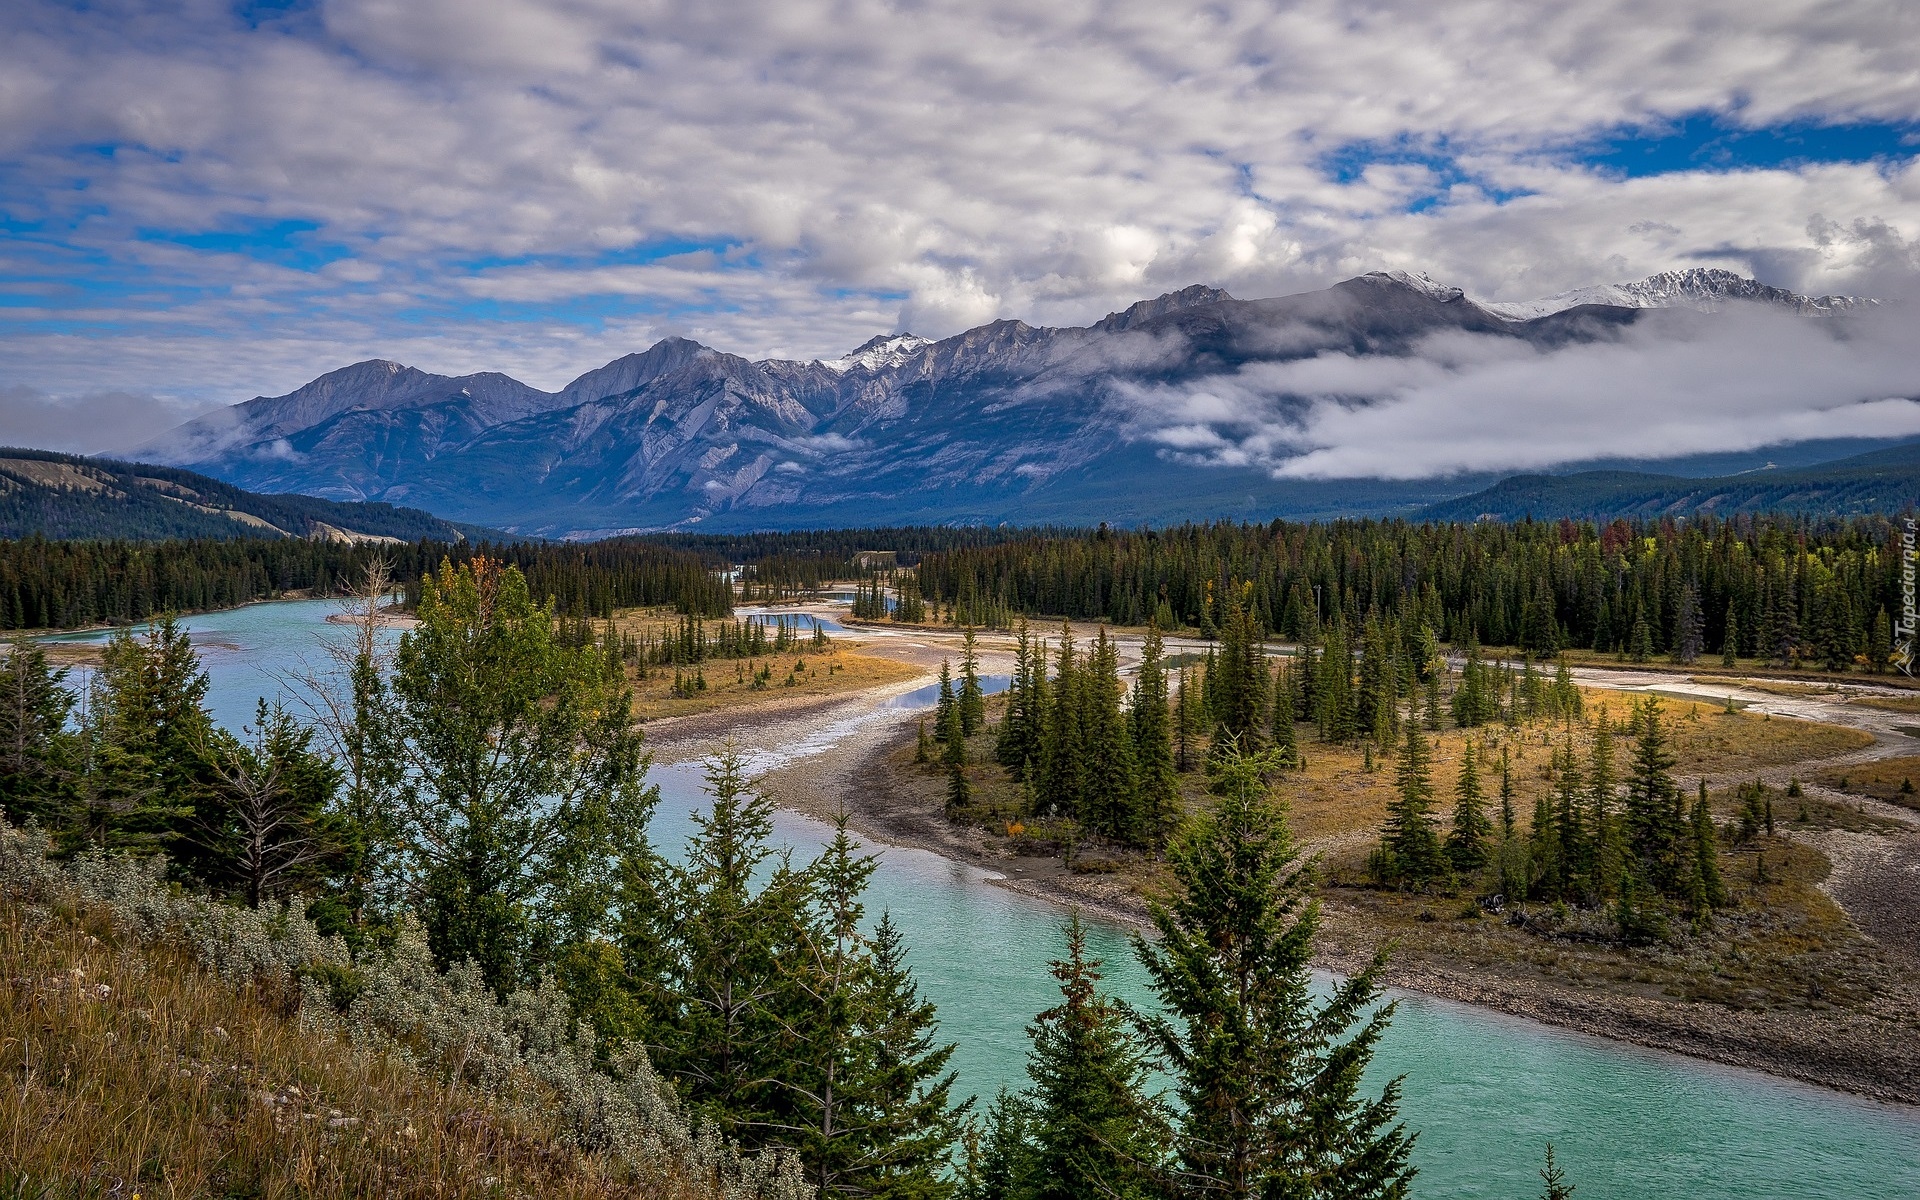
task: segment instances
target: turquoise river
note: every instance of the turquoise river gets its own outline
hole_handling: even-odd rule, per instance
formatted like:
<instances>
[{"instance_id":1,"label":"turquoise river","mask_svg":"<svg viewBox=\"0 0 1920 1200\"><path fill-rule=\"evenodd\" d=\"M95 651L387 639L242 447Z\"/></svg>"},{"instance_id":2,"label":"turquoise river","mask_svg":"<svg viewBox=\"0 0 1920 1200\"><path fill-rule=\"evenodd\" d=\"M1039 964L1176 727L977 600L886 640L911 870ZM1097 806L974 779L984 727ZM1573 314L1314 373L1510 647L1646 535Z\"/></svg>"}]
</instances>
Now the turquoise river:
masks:
<instances>
[{"instance_id":1,"label":"turquoise river","mask_svg":"<svg viewBox=\"0 0 1920 1200\"><path fill-rule=\"evenodd\" d=\"M1594 1038L1417 995L1405 995L1375 1064L1375 1080L1404 1075L1403 1119L1417 1131L1418 1196L1520 1199L1539 1195L1538 1165L1549 1140L1585 1199L1755 1200L1776 1197L1920 1197L1920 1112ZM881 857L868 899L870 916L887 909L906 933L921 986L939 1008L943 1037L958 1044L959 1093L989 1096L1000 1086L1020 1087L1029 1019L1056 999L1046 964L1059 953L1062 910L991 885L989 873L917 850L876 847ZM289 674L324 661L320 640L341 632L325 624L331 602L303 601L260 605L187 619L211 679L209 702L218 720L234 728L251 718L255 697L290 694ZM651 833L657 844L678 848L702 799L696 767L655 768L662 799ZM1123 929L1097 924L1092 932L1112 990L1137 1003L1146 999ZM828 832L819 822L783 812L776 823L777 837L801 858L815 852ZM104 637L90 633L60 636L62 641Z\"/></svg>"}]
</instances>

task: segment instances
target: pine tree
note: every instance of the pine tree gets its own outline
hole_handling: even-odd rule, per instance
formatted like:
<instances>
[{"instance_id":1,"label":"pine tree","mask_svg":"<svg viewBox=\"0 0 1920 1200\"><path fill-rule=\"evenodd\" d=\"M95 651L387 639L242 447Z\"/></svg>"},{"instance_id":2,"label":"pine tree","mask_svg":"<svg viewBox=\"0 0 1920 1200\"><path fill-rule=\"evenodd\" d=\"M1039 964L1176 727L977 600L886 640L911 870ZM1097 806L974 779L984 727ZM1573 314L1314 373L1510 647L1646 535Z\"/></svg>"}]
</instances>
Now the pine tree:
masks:
<instances>
[{"instance_id":1,"label":"pine tree","mask_svg":"<svg viewBox=\"0 0 1920 1200\"><path fill-rule=\"evenodd\" d=\"M1461 770L1456 787L1456 805L1451 829L1445 847L1446 853L1455 871L1464 876L1470 876L1481 870L1488 861L1492 827L1485 812L1474 743L1470 739L1464 747Z\"/></svg>"},{"instance_id":2,"label":"pine tree","mask_svg":"<svg viewBox=\"0 0 1920 1200\"><path fill-rule=\"evenodd\" d=\"M978 659L976 637L973 629L970 625L965 631L961 664L961 684L957 699L962 737L971 738L985 728L985 701L978 673Z\"/></svg>"},{"instance_id":3,"label":"pine tree","mask_svg":"<svg viewBox=\"0 0 1920 1200\"><path fill-rule=\"evenodd\" d=\"M1250 606L1251 584L1230 588L1217 661L1215 689L1211 712L1215 725L1211 744L1216 755L1230 743L1252 750L1264 741L1269 723L1268 670L1266 664L1262 631Z\"/></svg>"},{"instance_id":4,"label":"pine tree","mask_svg":"<svg viewBox=\"0 0 1920 1200\"><path fill-rule=\"evenodd\" d=\"M1683 836L1680 795L1671 775L1675 762L1662 724L1659 698L1650 696L1636 711L1636 747L1629 767L1624 812L1626 842L1636 875L1662 893L1671 894L1684 881L1678 877Z\"/></svg>"},{"instance_id":5,"label":"pine tree","mask_svg":"<svg viewBox=\"0 0 1920 1200\"><path fill-rule=\"evenodd\" d=\"M203 824L191 835L202 849L209 883L237 892L251 908L295 890L312 890L323 878L321 867L338 852L338 828L330 810L342 776L332 759L312 749L313 729L299 725L282 705L259 700L254 721L242 738L217 730L207 754L212 780L210 801L203 807Z\"/></svg>"},{"instance_id":6,"label":"pine tree","mask_svg":"<svg viewBox=\"0 0 1920 1200\"><path fill-rule=\"evenodd\" d=\"M1038 717L1035 709L1034 674L1034 649L1026 624L1023 619L1016 630L1014 662L1005 712L996 741L995 759L1018 779L1038 749Z\"/></svg>"},{"instance_id":7,"label":"pine tree","mask_svg":"<svg viewBox=\"0 0 1920 1200\"><path fill-rule=\"evenodd\" d=\"M1296 682L1296 665L1283 664L1277 667L1273 691L1274 697L1271 726L1271 742L1288 767L1297 768L1300 764L1300 755L1295 724L1298 708L1298 690Z\"/></svg>"},{"instance_id":8,"label":"pine tree","mask_svg":"<svg viewBox=\"0 0 1920 1200\"><path fill-rule=\"evenodd\" d=\"M889 1200L938 1200L947 1193L940 1176L971 1099L955 1104L950 1097L956 1076L946 1068L957 1046L936 1044L935 1005L922 999L906 959L906 945L888 913L883 913L871 939L858 1026L864 1057L859 1110L865 1122L863 1156L854 1193Z\"/></svg>"},{"instance_id":9,"label":"pine tree","mask_svg":"<svg viewBox=\"0 0 1920 1200\"><path fill-rule=\"evenodd\" d=\"M1042 733L1035 794L1041 812L1079 819L1085 810L1087 758L1085 740L1086 690L1083 665L1077 660L1070 627L1063 623L1051 698Z\"/></svg>"},{"instance_id":10,"label":"pine tree","mask_svg":"<svg viewBox=\"0 0 1920 1200\"><path fill-rule=\"evenodd\" d=\"M1549 1143L1546 1149L1544 1168L1540 1173L1545 1185L1541 1200L1570 1200L1575 1190L1574 1185L1567 1183L1565 1173L1556 1163L1553 1145Z\"/></svg>"},{"instance_id":11,"label":"pine tree","mask_svg":"<svg viewBox=\"0 0 1920 1200\"><path fill-rule=\"evenodd\" d=\"M1138 776L1131 723L1121 706L1122 685L1118 676L1118 648L1102 627L1088 654L1084 685L1084 706L1082 718L1086 759L1083 821L1102 837L1136 844L1144 840L1138 819Z\"/></svg>"},{"instance_id":12,"label":"pine tree","mask_svg":"<svg viewBox=\"0 0 1920 1200\"><path fill-rule=\"evenodd\" d=\"M1869 638L1867 653L1870 669L1875 673L1885 673L1889 666L1892 654L1892 626L1887 610L1883 605L1875 616Z\"/></svg>"},{"instance_id":13,"label":"pine tree","mask_svg":"<svg viewBox=\"0 0 1920 1200\"><path fill-rule=\"evenodd\" d=\"M948 781L944 809L946 816L951 820L958 820L972 804L972 788L964 765L949 761L947 765L948 771Z\"/></svg>"},{"instance_id":14,"label":"pine tree","mask_svg":"<svg viewBox=\"0 0 1920 1200\"><path fill-rule=\"evenodd\" d=\"M1130 716L1136 774L1135 811L1127 839L1139 845L1158 845L1179 818L1180 792L1163 657L1163 644L1158 628L1150 627L1143 642L1142 656L1133 687Z\"/></svg>"},{"instance_id":15,"label":"pine tree","mask_svg":"<svg viewBox=\"0 0 1920 1200\"><path fill-rule=\"evenodd\" d=\"M63 785L69 774L72 747L67 725L76 698L64 686L68 671L52 667L43 648L24 638L16 638L0 667L0 812L14 826L37 820L45 828L64 823Z\"/></svg>"},{"instance_id":16,"label":"pine tree","mask_svg":"<svg viewBox=\"0 0 1920 1200\"><path fill-rule=\"evenodd\" d=\"M1708 800L1706 781L1702 779L1699 784L1697 797L1691 813L1692 859L1694 874L1693 891L1697 899L1696 911L1701 914L1726 906L1727 896L1718 861L1718 838Z\"/></svg>"},{"instance_id":17,"label":"pine tree","mask_svg":"<svg viewBox=\"0 0 1920 1200\"><path fill-rule=\"evenodd\" d=\"M1704 617L1697 588L1691 582L1682 587L1671 647L1671 657L1677 664L1690 665L1695 662L1704 648Z\"/></svg>"},{"instance_id":18,"label":"pine tree","mask_svg":"<svg viewBox=\"0 0 1920 1200\"><path fill-rule=\"evenodd\" d=\"M959 718L949 662L943 658L940 669L934 717L935 738L943 743L947 741L949 728L964 733Z\"/></svg>"},{"instance_id":19,"label":"pine tree","mask_svg":"<svg viewBox=\"0 0 1920 1200\"><path fill-rule=\"evenodd\" d=\"M1592 885L1600 897L1613 895L1618 888L1623 856L1618 825L1613 812L1613 804L1617 783L1614 764L1612 726L1604 709L1595 725L1586 780L1588 792L1586 824L1593 845Z\"/></svg>"},{"instance_id":20,"label":"pine tree","mask_svg":"<svg viewBox=\"0 0 1920 1200\"><path fill-rule=\"evenodd\" d=\"M1147 970L1164 1014L1147 1018L1144 1027L1175 1080L1181 1109L1177 1134L1179 1194L1243 1198L1281 1196L1404 1197L1414 1170L1406 1163L1413 1140L1397 1122L1399 1080L1390 1081L1376 1099L1361 1095L1362 1077L1392 1014L1392 1004L1371 1010L1379 997L1384 957L1335 984L1328 999L1316 1002L1311 971L1313 944L1321 920L1311 865L1301 861L1283 813L1263 784L1268 756L1235 755L1222 765L1223 794L1217 807L1177 840L1168 856L1181 898L1150 910L1158 938L1134 937L1134 952Z\"/></svg>"},{"instance_id":21,"label":"pine tree","mask_svg":"<svg viewBox=\"0 0 1920 1200\"><path fill-rule=\"evenodd\" d=\"M814 882L771 848L773 802L747 785L744 758L729 746L707 761L704 771L711 807L693 818L696 826L681 864L662 859L643 844L628 849L619 904L621 950L628 988L645 1017L643 1029L653 1061L663 1077L676 1080L691 1106L728 1136L755 1145L767 1138L768 1124L791 1110L776 1084L786 1069L793 1035L785 1020L796 1006L787 965L800 950Z\"/></svg>"},{"instance_id":22,"label":"pine tree","mask_svg":"<svg viewBox=\"0 0 1920 1200\"><path fill-rule=\"evenodd\" d=\"M1585 784L1569 736L1556 756L1554 799L1552 815L1555 842L1559 852L1559 892L1564 899L1577 899L1593 884L1593 856L1584 822Z\"/></svg>"},{"instance_id":23,"label":"pine tree","mask_svg":"<svg viewBox=\"0 0 1920 1200\"><path fill-rule=\"evenodd\" d=\"M1167 1138L1165 1113L1147 1092L1151 1063L1131 1032L1128 1010L1098 991L1101 961L1087 956L1084 931L1076 911L1066 929L1067 957L1052 964L1052 974L1060 983L1063 1003L1039 1015L1028 1031L1033 1043L1026 1068L1032 1083L1025 1097L1031 1158L1028 1185L1015 1194L1039 1200L1076 1200L1096 1196L1145 1199L1157 1194L1155 1183Z\"/></svg>"},{"instance_id":24,"label":"pine tree","mask_svg":"<svg viewBox=\"0 0 1920 1200\"><path fill-rule=\"evenodd\" d=\"M1443 877L1448 866L1431 816L1434 802L1430 756L1425 737L1416 722L1408 722L1396 774L1396 798L1390 803L1382 839L1383 858L1388 868L1387 880L1421 889Z\"/></svg>"},{"instance_id":25,"label":"pine tree","mask_svg":"<svg viewBox=\"0 0 1920 1200\"><path fill-rule=\"evenodd\" d=\"M938 707L937 712L936 740L942 745L942 762L950 768L964 767L968 761L967 745L962 726L960 707L957 701Z\"/></svg>"},{"instance_id":26,"label":"pine tree","mask_svg":"<svg viewBox=\"0 0 1920 1200\"><path fill-rule=\"evenodd\" d=\"M1183 665L1179 672L1179 689L1175 704L1175 721L1174 738L1176 771L1182 773L1192 770L1199 724L1196 710L1195 695L1196 687L1191 671Z\"/></svg>"},{"instance_id":27,"label":"pine tree","mask_svg":"<svg viewBox=\"0 0 1920 1200\"><path fill-rule=\"evenodd\" d=\"M1739 627L1735 603L1730 601L1726 613L1722 649L1722 665L1728 667L1735 667L1739 642Z\"/></svg>"},{"instance_id":28,"label":"pine tree","mask_svg":"<svg viewBox=\"0 0 1920 1200\"><path fill-rule=\"evenodd\" d=\"M1634 620L1628 642L1628 658L1635 662L1645 662L1651 659L1653 652L1652 636L1650 627L1643 613Z\"/></svg>"}]
</instances>

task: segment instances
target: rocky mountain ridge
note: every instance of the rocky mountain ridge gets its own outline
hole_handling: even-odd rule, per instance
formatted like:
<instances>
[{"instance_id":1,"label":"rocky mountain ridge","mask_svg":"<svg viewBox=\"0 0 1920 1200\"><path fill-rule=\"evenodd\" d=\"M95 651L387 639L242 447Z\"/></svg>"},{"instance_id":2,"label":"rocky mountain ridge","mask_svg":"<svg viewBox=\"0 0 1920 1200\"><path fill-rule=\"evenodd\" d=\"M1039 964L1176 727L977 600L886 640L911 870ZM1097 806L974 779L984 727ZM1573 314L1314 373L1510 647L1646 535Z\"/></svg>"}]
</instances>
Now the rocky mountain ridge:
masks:
<instances>
[{"instance_id":1,"label":"rocky mountain ridge","mask_svg":"<svg viewBox=\"0 0 1920 1200\"><path fill-rule=\"evenodd\" d=\"M737 528L903 521L1164 520L1187 517L1301 515L1343 493L1341 485L1278 482L1256 468L1192 467L1142 435L1158 393L1257 365L1322 355L1404 355L1435 333L1466 333L1521 340L1542 348L1606 338L1667 308L1746 300L1828 315L1844 306L1773 289L1725 272L1685 272L1624 286L1612 302L1534 302L1553 309L1525 317L1419 275L1396 272L1364 275L1319 291L1249 302L1200 284L1134 304L1084 328L1044 328L1002 319L935 342L903 333L882 335L833 361L754 361L675 337L590 371L550 394L494 372L446 378L381 360L344 367L281 397L260 397L181 428L142 453L256 490L403 503L526 533L568 537L689 526ZM1374 486L1375 506L1429 503L1490 483L1489 478Z\"/></svg>"}]
</instances>

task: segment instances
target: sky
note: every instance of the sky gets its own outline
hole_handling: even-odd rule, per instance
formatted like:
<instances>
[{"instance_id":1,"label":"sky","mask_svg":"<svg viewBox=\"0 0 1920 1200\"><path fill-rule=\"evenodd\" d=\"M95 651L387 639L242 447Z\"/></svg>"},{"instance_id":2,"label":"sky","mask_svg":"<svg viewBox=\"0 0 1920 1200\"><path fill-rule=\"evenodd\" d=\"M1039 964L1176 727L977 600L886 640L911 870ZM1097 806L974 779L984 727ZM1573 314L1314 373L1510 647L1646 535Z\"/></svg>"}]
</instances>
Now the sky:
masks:
<instances>
[{"instance_id":1,"label":"sky","mask_svg":"<svg viewBox=\"0 0 1920 1200\"><path fill-rule=\"evenodd\" d=\"M263 4L10 1L0 7L0 439L84 451L132 445L205 408L288 391L328 369L377 356L448 374L497 369L544 389L671 334L756 358L834 356L883 331L943 336L998 317L1071 325L1195 282L1254 298L1307 290L1374 269L1421 271L1485 300L1518 300L1690 266L1724 267L1809 294L1906 295L1920 266L1920 5L1898 1L1597 0L1517 5L1503 0L1173 4L1163 0L653 4L640 0L333 0ZM1488 393L1533 387L1520 363L1454 363L1434 375L1380 384L1427 422ZM1882 403L1874 387L1906 387L1912 366L1890 334L1866 367L1827 347L1793 359L1853 370L1853 403ZM1291 448L1347 450L1407 430L1332 404ZM1233 445L1261 462L1259 399L1275 382L1245 379ZM1627 347L1598 370L1630 387L1659 357ZM1778 429L1821 424L1823 408L1787 403ZM1600 387L1566 409L1572 420L1606 403ZM1463 446L1454 469L1490 456Z\"/></svg>"}]
</instances>

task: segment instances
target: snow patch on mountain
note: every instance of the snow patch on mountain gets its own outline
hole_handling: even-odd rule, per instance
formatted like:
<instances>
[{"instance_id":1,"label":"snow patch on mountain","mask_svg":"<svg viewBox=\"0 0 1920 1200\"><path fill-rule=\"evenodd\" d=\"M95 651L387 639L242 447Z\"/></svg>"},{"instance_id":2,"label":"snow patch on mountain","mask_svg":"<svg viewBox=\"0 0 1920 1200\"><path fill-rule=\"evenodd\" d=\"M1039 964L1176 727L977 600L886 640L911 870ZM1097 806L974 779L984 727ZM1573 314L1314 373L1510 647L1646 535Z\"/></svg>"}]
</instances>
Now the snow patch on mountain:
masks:
<instances>
[{"instance_id":1,"label":"snow patch on mountain","mask_svg":"<svg viewBox=\"0 0 1920 1200\"><path fill-rule=\"evenodd\" d=\"M933 344L932 340L907 333L877 336L848 354L832 360L818 360L820 365L837 373L843 374L853 369L880 370L900 366L926 347Z\"/></svg>"},{"instance_id":2,"label":"snow patch on mountain","mask_svg":"<svg viewBox=\"0 0 1920 1200\"><path fill-rule=\"evenodd\" d=\"M1731 271L1715 268L1694 268L1662 272L1633 283L1593 285L1539 300L1481 304L1489 312L1512 321L1532 320L1586 304L1628 308L1688 307L1714 312L1730 301L1752 301L1778 305L1809 313L1830 313L1875 304L1872 300L1850 296L1811 297L1767 285Z\"/></svg>"},{"instance_id":3,"label":"snow patch on mountain","mask_svg":"<svg viewBox=\"0 0 1920 1200\"><path fill-rule=\"evenodd\" d=\"M1367 277L1390 280L1443 303L1457 300L1465 295L1462 288L1441 284L1423 272L1408 272L1400 270L1369 273Z\"/></svg>"}]
</instances>

